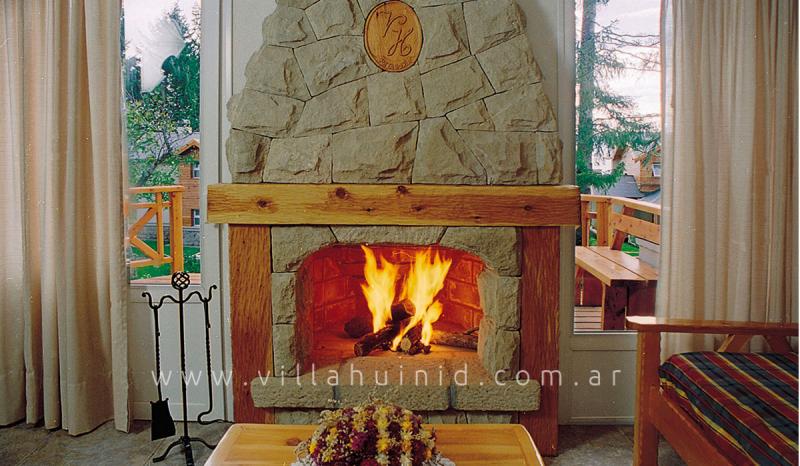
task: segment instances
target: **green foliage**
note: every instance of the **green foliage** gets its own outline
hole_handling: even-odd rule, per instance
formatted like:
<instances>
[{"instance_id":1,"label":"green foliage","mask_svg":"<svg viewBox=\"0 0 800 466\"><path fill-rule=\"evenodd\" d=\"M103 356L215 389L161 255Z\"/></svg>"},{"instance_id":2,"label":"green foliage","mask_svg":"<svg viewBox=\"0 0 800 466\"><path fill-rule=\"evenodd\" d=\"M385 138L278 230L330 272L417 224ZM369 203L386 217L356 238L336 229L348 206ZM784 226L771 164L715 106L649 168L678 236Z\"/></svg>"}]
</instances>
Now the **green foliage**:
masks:
<instances>
[{"instance_id":1,"label":"green foliage","mask_svg":"<svg viewBox=\"0 0 800 466\"><path fill-rule=\"evenodd\" d=\"M192 273L199 273L201 269L200 260L200 256L199 252L186 256L184 262L184 266L186 271Z\"/></svg>"},{"instance_id":2,"label":"green foliage","mask_svg":"<svg viewBox=\"0 0 800 466\"><path fill-rule=\"evenodd\" d=\"M198 9L194 11L191 24L187 23L181 11L176 5L168 14L169 18L183 37L186 44L178 56L169 56L161 66L165 76L158 88L153 91L159 91L166 96L167 109L173 120L185 122L194 131L199 131L200 62L200 18Z\"/></svg>"},{"instance_id":3,"label":"green foliage","mask_svg":"<svg viewBox=\"0 0 800 466\"><path fill-rule=\"evenodd\" d=\"M166 59L162 66L165 78L153 92L161 92L166 98L167 110L174 121L185 122L194 132L199 130L200 83L199 78L199 54L193 47L187 44L177 57L173 56Z\"/></svg>"},{"instance_id":4,"label":"green foliage","mask_svg":"<svg viewBox=\"0 0 800 466\"><path fill-rule=\"evenodd\" d=\"M578 88L578 101L576 133L576 160L577 182L583 192L588 192L590 187L607 189L614 185L624 173L624 165L620 163L609 173L599 173L592 169L592 156L597 154L606 156L621 155L628 150L650 154L660 150L660 130L646 118L636 114L636 105L631 99L614 93L604 85L606 79L618 76L628 70L650 71L657 68L659 39L658 35L632 35L618 32L615 23L607 26L599 26L596 22L597 6L606 4L611 0L583 0L581 7L581 37L576 46L576 80Z\"/></svg>"},{"instance_id":5,"label":"green foliage","mask_svg":"<svg viewBox=\"0 0 800 466\"><path fill-rule=\"evenodd\" d=\"M142 279L166 276L171 275L171 264L164 264L159 266L150 266L135 268L131 268L132 280ZM201 273L200 262L200 250L196 247L184 247L184 271L191 273ZM145 255L135 247L131 247L132 260L146 259ZM156 242L152 240L145 240L145 244L156 250ZM170 255L170 245L165 243L165 254Z\"/></svg>"},{"instance_id":6,"label":"green foliage","mask_svg":"<svg viewBox=\"0 0 800 466\"><path fill-rule=\"evenodd\" d=\"M193 160L179 157L175 152L178 142L191 132L191 128L182 126L172 117L166 103L167 97L159 92L143 93L141 100L128 101L127 114L128 148L129 152L129 178L131 186L146 186L169 185L174 183L176 174L181 163L189 163Z\"/></svg>"}]
</instances>

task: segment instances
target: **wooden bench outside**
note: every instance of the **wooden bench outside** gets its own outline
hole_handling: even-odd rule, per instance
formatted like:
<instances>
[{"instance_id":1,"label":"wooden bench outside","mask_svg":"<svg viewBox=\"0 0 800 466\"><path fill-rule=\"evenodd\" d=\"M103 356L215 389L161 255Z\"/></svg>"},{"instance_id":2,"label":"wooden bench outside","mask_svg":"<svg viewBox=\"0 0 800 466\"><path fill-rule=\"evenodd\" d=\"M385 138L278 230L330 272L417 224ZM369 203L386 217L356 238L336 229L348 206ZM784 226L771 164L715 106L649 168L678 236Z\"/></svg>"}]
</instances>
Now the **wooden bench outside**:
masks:
<instances>
[{"instance_id":1,"label":"wooden bench outside","mask_svg":"<svg viewBox=\"0 0 800 466\"><path fill-rule=\"evenodd\" d=\"M606 196L582 195L582 204L582 246L576 247L576 284L580 290L578 304L587 304L591 299L585 297L593 287L601 289L599 303L602 308L601 318L603 330L625 330L625 315L649 316L654 314L656 288L658 279L658 269L620 250L627 237L632 236L660 245L660 205L628 199ZM597 235L597 246L588 246L589 233L593 219ZM595 203L596 211L590 211L590 203ZM651 215L652 221L643 218Z\"/></svg>"}]
</instances>

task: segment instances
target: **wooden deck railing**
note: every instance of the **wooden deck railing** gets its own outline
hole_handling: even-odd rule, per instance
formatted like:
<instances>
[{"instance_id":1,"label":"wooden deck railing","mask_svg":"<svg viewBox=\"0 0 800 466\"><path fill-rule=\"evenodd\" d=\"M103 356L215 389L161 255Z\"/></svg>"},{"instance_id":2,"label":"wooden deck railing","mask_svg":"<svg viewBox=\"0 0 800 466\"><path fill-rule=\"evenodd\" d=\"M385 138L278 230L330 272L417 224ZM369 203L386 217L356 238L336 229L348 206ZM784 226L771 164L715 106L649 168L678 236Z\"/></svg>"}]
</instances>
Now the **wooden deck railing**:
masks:
<instances>
[{"instance_id":1,"label":"wooden deck railing","mask_svg":"<svg viewBox=\"0 0 800 466\"><path fill-rule=\"evenodd\" d=\"M657 204L620 197L596 195L581 195L581 246L588 246L590 233L593 225L596 233L598 246L609 246L618 250L625 238L625 231L636 230L636 236L655 243L660 243L660 233L659 228L661 212L661 206ZM648 221L634 217L638 212L652 215L652 220ZM591 210L593 205L596 210Z\"/></svg>"},{"instance_id":2,"label":"wooden deck railing","mask_svg":"<svg viewBox=\"0 0 800 466\"><path fill-rule=\"evenodd\" d=\"M129 201L126 207L130 211L136 212L140 209L147 209L128 229L127 239L130 245L135 247L145 255L146 259L131 261L130 267L158 266L170 263L172 273L184 270L183 239L182 206L184 186L154 186L131 188L129 192ZM155 217L156 221L156 246L155 250L138 237L139 232ZM169 220L169 235L170 255L166 254L164 231L164 210L168 210ZM140 201L139 198L147 194L152 195L153 200Z\"/></svg>"}]
</instances>

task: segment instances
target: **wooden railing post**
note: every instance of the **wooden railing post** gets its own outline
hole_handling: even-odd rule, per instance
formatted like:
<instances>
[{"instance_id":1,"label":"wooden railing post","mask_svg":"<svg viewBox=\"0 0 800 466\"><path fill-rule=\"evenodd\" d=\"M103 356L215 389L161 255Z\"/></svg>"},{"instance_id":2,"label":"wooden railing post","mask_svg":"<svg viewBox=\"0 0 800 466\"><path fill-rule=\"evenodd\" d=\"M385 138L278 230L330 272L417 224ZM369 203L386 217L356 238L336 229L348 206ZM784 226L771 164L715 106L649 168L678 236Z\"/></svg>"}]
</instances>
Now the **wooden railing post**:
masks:
<instances>
[{"instance_id":1,"label":"wooden railing post","mask_svg":"<svg viewBox=\"0 0 800 466\"><path fill-rule=\"evenodd\" d=\"M164 208L163 203L163 195L160 193L154 193L155 206L156 226L157 229L156 234L156 243L159 259L157 261L157 265L161 265L163 263L163 259L165 255L163 221L163 212Z\"/></svg>"},{"instance_id":2,"label":"wooden railing post","mask_svg":"<svg viewBox=\"0 0 800 466\"><path fill-rule=\"evenodd\" d=\"M182 208L182 194L186 187L181 186L151 186L132 188L128 191L130 197L124 207L126 212L137 209L147 209L128 230L126 239L128 244L139 249L145 258L132 261L129 265L133 268L149 266L159 266L166 263L170 263L172 272L184 270ZM156 245L154 249L138 237L139 233L154 217L156 222ZM164 208L169 208L171 255L166 255L165 246L164 223ZM146 194L154 196L153 202L148 201L138 202L137 196ZM169 201L165 202L164 197L165 192L169 197Z\"/></svg>"},{"instance_id":3,"label":"wooden railing post","mask_svg":"<svg viewBox=\"0 0 800 466\"><path fill-rule=\"evenodd\" d=\"M597 207L597 222L596 226L597 232L597 246L609 246L609 214L610 204L608 199L599 199L596 201Z\"/></svg>"},{"instance_id":4,"label":"wooden railing post","mask_svg":"<svg viewBox=\"0 0 800 466\"><path fill-rule=\"evenodd\" d=\"M589 207L590 203L589 201L581 200L581 245L584 246L589 246L589 241L591 225L591 221Z\"/></svg>"},{"instance_id":5,"label":"wooden railing post","mask_svg":"<svg viewBox=\"0 0 800 466\"><path fill-rule=\"evenodd\" d=\"M184 270L183 235L182 212L182 191L169 192L170 200L170 240L172 263L171 269L173 273Z\"/></svg>"}]
</instances>

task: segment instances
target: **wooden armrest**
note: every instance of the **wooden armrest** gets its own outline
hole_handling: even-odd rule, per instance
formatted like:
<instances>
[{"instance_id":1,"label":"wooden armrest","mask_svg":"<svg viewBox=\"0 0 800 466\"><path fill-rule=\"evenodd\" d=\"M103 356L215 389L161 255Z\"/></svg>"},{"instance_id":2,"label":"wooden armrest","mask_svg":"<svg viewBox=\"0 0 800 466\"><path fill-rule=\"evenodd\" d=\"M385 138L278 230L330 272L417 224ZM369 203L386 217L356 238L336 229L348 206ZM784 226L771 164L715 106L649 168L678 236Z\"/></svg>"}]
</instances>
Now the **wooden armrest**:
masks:
<instances>
[{"instance_id":1,"label":"wooden armrest","mask_svg":"<svg viewBox=\"0 0 800 466\"><path fill-rule=\"evenodd\" d=\"M627 321L627 328L643 332L663 332L686 333L713 334L745 335L782 336L798 336L798 323L774 323L700 320L684 319L677 319L643 316L628 316Z\"/></svg>"}]
</instances>

